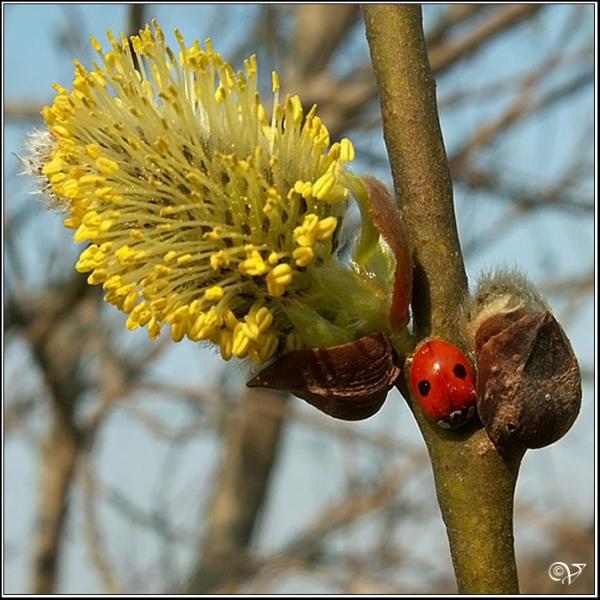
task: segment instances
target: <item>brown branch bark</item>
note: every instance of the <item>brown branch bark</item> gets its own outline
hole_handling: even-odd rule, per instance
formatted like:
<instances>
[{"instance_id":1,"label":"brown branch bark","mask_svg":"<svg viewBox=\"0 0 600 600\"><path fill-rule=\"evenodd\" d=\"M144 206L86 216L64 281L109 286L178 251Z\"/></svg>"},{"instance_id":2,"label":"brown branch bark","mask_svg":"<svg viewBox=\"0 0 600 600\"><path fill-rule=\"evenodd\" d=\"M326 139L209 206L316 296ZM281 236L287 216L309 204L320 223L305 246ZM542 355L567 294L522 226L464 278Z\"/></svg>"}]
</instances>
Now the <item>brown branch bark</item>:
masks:
<instances>
[{"instance_id":1,"label":"brown branch bark","mask_svg":"<svg viewBox=\"0 0 600 600\"><path fill-rule=\"evenodd\" d=\"M301 4L296 6L296 21L292 61L290 65L292 73L291 78L302 81L325 70L332 56L348 33L359 14L358 6L351 4Z\"/></svg>"},{"instance_id":2,"label":"brown branch bark","mask_svg":"<svg viewBox=\"0 0 600 600\"><path fill-rule=\"evenodd\" d=\"M87 452L83 458L82 468L84 513L85 517L84 527L89 556L106 593L111 594L117 594L121 592L120 587L115 578L115 571L108 558L108 554L99 525L96 510L99 498L94 467L91 455Z\"/></svg>"},{"instance_id":3,"label":"brown branch bark","mask_svg":"<svg viewBox=\"0 0 600 600\"><path fill-rule=\"evenodd\" d=\"M61 556L64 523L68 510L69 496L83 439L74 419L75 402L85 386L78 375L77 363L71 355L74 324L67 324L68 317L63 321L64 314L88 299L79 285L79 277L63 289L63 294L55 293L49 301L35 303L37 310L29 310L17 302L9 303L10 323L20 328L31 345L32 355L39 366L50 394L50 403L49 407L50 425L42 443L40 455L40 473L38 499L38 523L33 553L32 592L38 594L54 593ZM38 310L45 305L46 312Z\"/></svg>"},{"instance_id":4,"label":"brown branch bark","mask_svg":"<svg viewBox=\"0 0 600 600\"><path fill-rule=\"evenodd\" d=\"M63 288L63 298L58 294L54 301L47 304L48 312L17 312L16 321L21 327L31 346L32 355L38 364L50 394L49 412L50 424L41 448L38 506L38 524L34 548L32 582L32 592L39 594L54 593L60 564L63 541L63 529L68 510L70 493L76 472L78 459L85 440L76 422L75 413L76 404L86 386L80 375L77 357L82 338L77 313L87 303L96 303L95 295L83 293L74 279L73 285Z\"/></svg>"},{"instance_id":5,"label":"brown branch bark","mask_svg":"<svg viewBox=\"0 0 600 600\"><path fill-rule=\"evenodd\" d=\"M7 121L19 122L22 121L26 122L37 121L41 122L41 116L40 111L43 104L35 102L19 101L12 100L7 102L4 107L4 116Z\"/></svg>"},{"instance_id":6,"label":"brown branch bark","mask_svg":"<svg viewBox=\"0 0 600 600\"><path fill-rule=\"evenodd\" d=\"M60 563L63 538L63 528L68 509L70 490L81 445L81 440L68 415L55 403L51 410L51 423L49 433L42 446L38 500L38 520L34 550L32 582L32 594L49 594L55 591L58 568Z\"/></svg>"},{"instance_id":7,"label":"brown branch bark","mask_svg":"<svg viewBox=\"0 0 600 600\"><path fill-rule=\"evenodd\" d=\"M186 588L186 593L229 593L238 580L247 576L252 563L248 559L247 548L254 534L259 514L264 504L279 451L279 446L285 421L283 415L267 417L260 409L261 403L276 400L284 403L286 396L270 392L249 390L245 395L242 413L231 423L226 440L224 454L206 521L204 534L200 550L200 561L191 576Z\"/></svg>"},{"instance_id":8,"label":"brown branch bark","mask_svg":"<svg viewBox=\"0 0 600 600\"><path fill-rule=\"evenodd\" d=\"M418 339L431 334L461 344L462 333L459 323L460 306L468 287L456 229L449 169L440 129L435 93L435 83L427 54L422 27L421 7L417 5L365 5L364 10L368 39L379 90L385 136L398 202L404 214L412 243L415 262L413 306L413 319ZM483 430L475 428L448 433L429 421L415 403L408 400L426 442L431 460L439 503L448 534L458 588L461 593L519 593L514 555L512 523L514 488L521 456L503 461Z\"/></svg>"}]
</instances>

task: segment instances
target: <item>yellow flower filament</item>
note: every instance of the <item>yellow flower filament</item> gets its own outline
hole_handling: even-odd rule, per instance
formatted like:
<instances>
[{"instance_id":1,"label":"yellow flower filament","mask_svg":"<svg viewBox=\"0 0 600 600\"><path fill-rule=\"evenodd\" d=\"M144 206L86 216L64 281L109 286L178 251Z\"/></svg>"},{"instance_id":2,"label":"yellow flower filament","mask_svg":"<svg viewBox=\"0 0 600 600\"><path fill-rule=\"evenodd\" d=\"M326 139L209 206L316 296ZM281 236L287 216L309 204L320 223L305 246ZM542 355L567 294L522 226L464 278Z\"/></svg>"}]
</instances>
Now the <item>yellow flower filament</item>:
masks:
<instances>
[{"instance_id":1,"label":"yellow flower filament","mask_svg":"<svg viewBox=\"0 0 600 600\"><path fill-rule=\"evenodd\" d=\"M335 252L334 236L349 193L345 183L345 164L355 158L353 146L347 138L329 147L329 133L312 108L305 117L299 97L288 97L279 105L279 78L273 74L274 109L270 121L258 96L256 58L246 59L244 72L235 72L209 44L186 46L180 32L175 32L179 49L177 55L166 44L160 27L155 23L131 38L133 53L125 36L119 42L108 32L111 50L106 53L95 39L91 41L101 60L89 71L76 61L72 92L55 84L57 95L52 106L41 111L51 136L37 156L43 183L66 210L65 226L75 229L74 241L87 243L75 267L88 275L88 283L103 286L106 300L128 314L127 328L146 326L153 340L168 323L174 340L209 341L218 345L225 360L235 356L263 363L277 351L298 343L281 307L285 298L302 293L311 271Z\"/></svg>"}]
</instances>

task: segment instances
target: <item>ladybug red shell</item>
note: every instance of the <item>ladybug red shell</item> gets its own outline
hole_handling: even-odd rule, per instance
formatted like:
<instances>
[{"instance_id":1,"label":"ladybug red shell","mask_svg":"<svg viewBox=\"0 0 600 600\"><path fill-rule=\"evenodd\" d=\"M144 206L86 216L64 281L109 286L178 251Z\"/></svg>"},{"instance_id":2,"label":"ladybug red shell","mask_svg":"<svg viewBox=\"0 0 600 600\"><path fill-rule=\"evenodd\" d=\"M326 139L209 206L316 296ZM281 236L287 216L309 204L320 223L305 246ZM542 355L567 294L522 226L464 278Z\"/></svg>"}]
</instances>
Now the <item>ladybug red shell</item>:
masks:
<instances>
[{"instance_id":1,"label":"ladybug red shell","mask_svg":"<svg viewBox=\"0 0 600 600\"><path fill-rule=\"evenodd\" d=\"M447 428L457 427L467 422L475 414L476 386L475 376L470 361L459 348L442 339L428 339L418 345L412 357L410 367L410 381L414 396L425 412L442 427Z\"/></svg>"}]
</instances>

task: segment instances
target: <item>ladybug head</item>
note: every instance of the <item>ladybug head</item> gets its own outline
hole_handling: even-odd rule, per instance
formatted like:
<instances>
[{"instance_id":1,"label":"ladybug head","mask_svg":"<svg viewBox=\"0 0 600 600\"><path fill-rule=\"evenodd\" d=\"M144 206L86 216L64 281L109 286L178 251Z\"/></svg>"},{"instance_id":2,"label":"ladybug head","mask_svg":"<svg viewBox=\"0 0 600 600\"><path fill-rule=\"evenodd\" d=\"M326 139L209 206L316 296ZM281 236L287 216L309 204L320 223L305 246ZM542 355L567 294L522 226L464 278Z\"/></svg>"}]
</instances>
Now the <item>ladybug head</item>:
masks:
<instances>
[{"instance_id":1,"label":"ladybug head","mask_svg":"<svg viewBox=\"0 0 600 600\"><path fill-rule=\"evenodd\" d=\"M454 429L462 426L471 420L475 414L475 405L474 404L462 409L454 411L445 417L438 420L437 425L445 429Z\"/></svg>"}]
</instances>

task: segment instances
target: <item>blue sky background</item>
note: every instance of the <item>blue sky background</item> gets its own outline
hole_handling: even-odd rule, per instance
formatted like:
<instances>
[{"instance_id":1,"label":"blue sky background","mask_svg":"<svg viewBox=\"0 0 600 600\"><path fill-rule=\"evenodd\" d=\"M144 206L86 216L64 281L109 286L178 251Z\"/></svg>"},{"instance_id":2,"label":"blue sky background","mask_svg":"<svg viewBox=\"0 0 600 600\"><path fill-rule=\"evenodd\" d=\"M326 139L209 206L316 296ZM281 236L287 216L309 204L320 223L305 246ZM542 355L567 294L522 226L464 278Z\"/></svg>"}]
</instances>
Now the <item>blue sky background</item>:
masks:
<instances>
[{"instance_id":1,"label":"blue sky background","mask_svg":"<svg viewBox=\"0 0 600 600\"><path fill-rule=\"evenodd\" d=\"M158 441L123 409L116 409L100 440L96 457L100 476L107 487L123 490L143 508L168 510L185 532L201 521L202 511L219 458L219 438L208 428L175 452ZM4 5L4 102L50 103L53 81L67 86L73 78L70 53L56 46L57 33L78 29L104 40L107 28L119 33L125 25L125 5ZM358 469L385 462L380 451L357 446L298 423L287 429L283 450L257 543L264 549L277 549L320 512L325 504L339 497L349 461ZM594 388L589 382L585 386L582 412L570 433L555 446L526 455L518 486L517 504L532 504L550 516L588 521L594 513ZM594 221L547 209L522 220L497 242L467 259L467 270L472 281L481 270L498 265L518 265L536 281L586 272L594 262ZM517 181L549 181L581 146L580 132L594 128L594 92L590 88L559 107L523 123L504 145L503 139L480 155L484 164L501 165L504 175ZM29 553L35 526L37 455L24 438L15 436L6 439L4 461L5 593L25 592L29 578ZM565 23L565 5L548 8L534 27L520 28L490 45L482 55L467 61L438 83L438 98L466 87L523 71L560 40ZM236 20L224 22L221 6L153 5L151 11L168 33L177 25L188 40L209 37L226 58L257 13L257 6L235 6ZM131 575L131 569L148 568L139 572L140 586L149 591L162 580L152 569L162 550L154 537L124 521L118 513L105 506L101 513L105 536L120 575ZM215 384L221 363L213 353L184 342L169 348L153 376L203 386ZM82 532L81 498L75 498L68 528L66 554L59 589L63 593L98 593L102 588L88 563ZM38 213L23 233L21 250L30 278L25 285L43 284L43 278L36 277L41 246L76 255L68 233L61 228L61 216L36 209ZM506 203L485 193L467 193L458 185L455 192L458 224L463 243L504 214ZM12 214L34 198L25 194L32 186L26 179L13 177L20 168L12 152L19 152L23 136L33 125L7 122L4 129L5 214ZM421 442L410 412L395 393L376 416L355 426L358 430L385 432L419 448ZM449 151L501 110L502 100L474 104L469 110L442 111L442 126ZM565 326L582 366L594 367L594 304L591 297ZM440 568L449 568L441 520L434 518L425 531L407 524L405 534L419 554L441 547ZM144 405L173 429L189 419L189 409L151 397L143 400ZM360 27L348 48L337 60L338 69L350 69L369 55ZM354 138L358 156L355 171L365 171L360 151L379 151L383 143L380 131ZM290 580L280 592L325 593L322 583ZM434 493L428 468L410 483L434 506ZM27 361L23 348L12 345L4 360L8 372ZM517 518L517 552L539 542L539 532L522 532ZM340 543L368 545L371 533L358 527ZM191 555L175 547L171 559L179 570L184 568ZM265 82L278 65L259 64ZM168 499L161 496L165 477L173 478ZM88 65L94 53L85 46L78 57ZM426 6L425 23L431 22L438 7ZM313 409L297 401L294 407L314 417ZM590 33L583 33L593 40L593 6L589 6ZM588 175L584 189L591 197L593 178ZM390 184L388 169L374 174ZM135 344L135 334L128 334L123 343ZM554 305L560 319L563 306L559 302ZM33 426L41 429L45 425L42 417ZM591 136L588 154L595 153ZM40 385L35 380L24 385Z\"/></svg>"}]
</instances>

